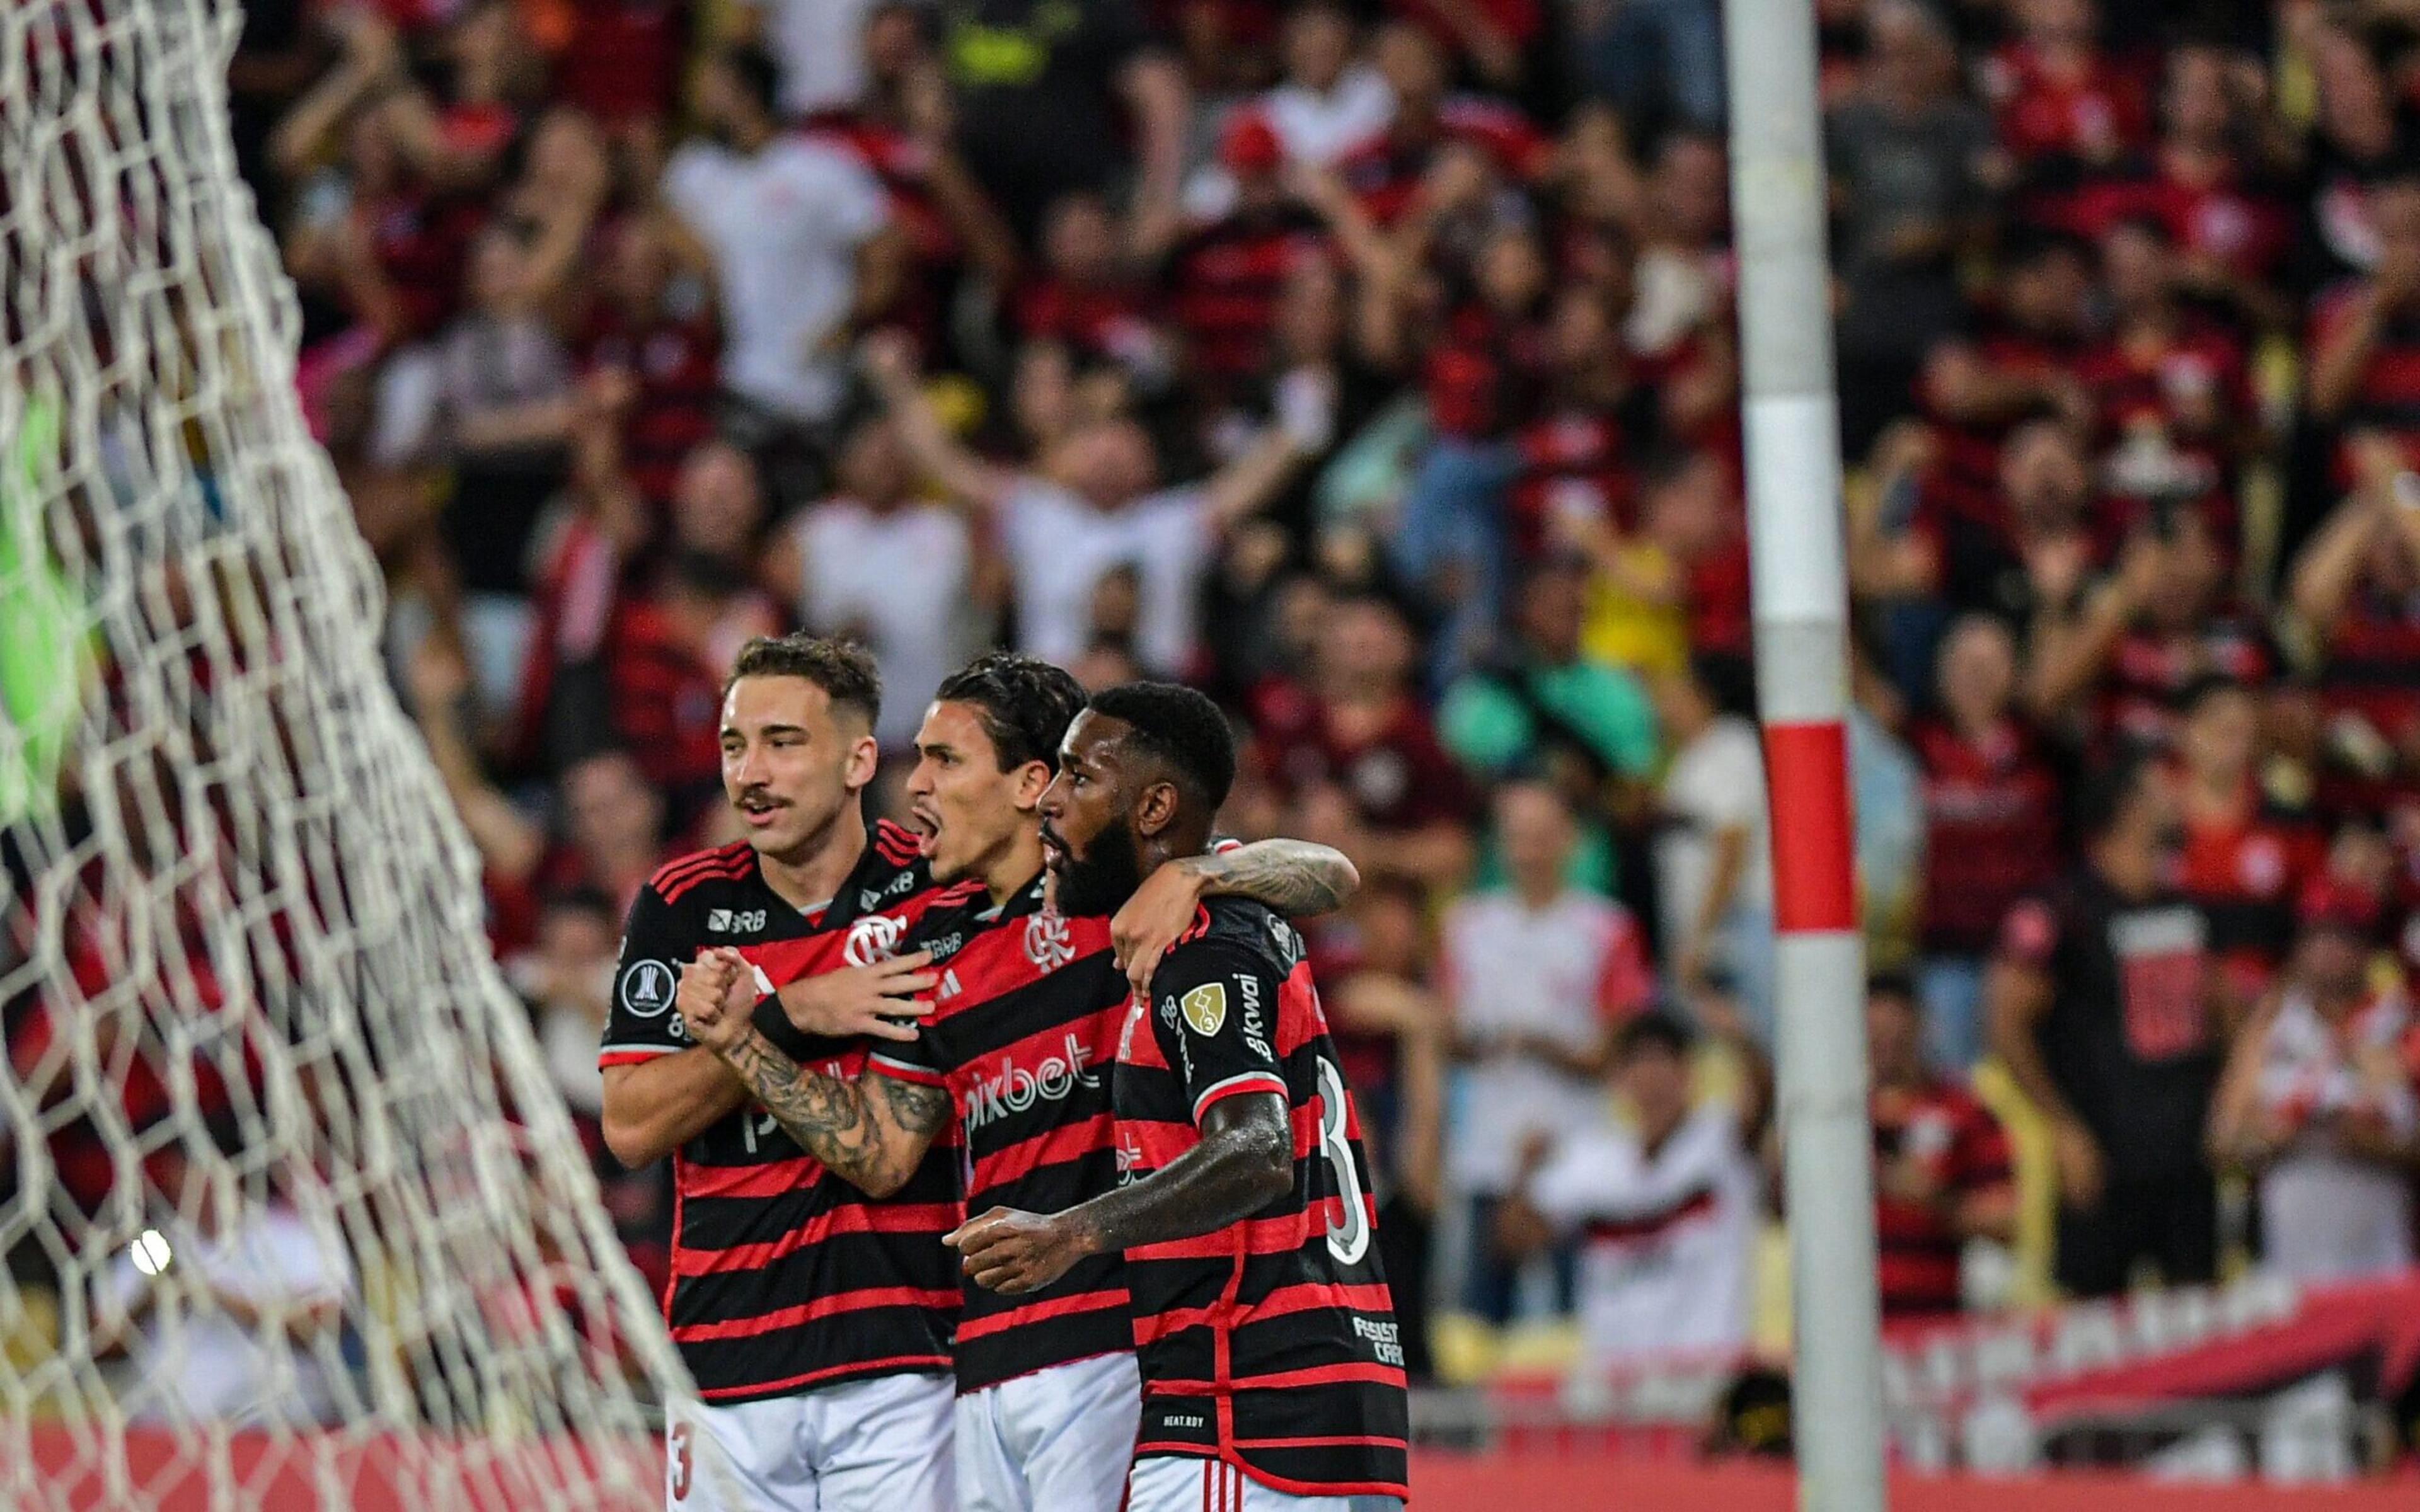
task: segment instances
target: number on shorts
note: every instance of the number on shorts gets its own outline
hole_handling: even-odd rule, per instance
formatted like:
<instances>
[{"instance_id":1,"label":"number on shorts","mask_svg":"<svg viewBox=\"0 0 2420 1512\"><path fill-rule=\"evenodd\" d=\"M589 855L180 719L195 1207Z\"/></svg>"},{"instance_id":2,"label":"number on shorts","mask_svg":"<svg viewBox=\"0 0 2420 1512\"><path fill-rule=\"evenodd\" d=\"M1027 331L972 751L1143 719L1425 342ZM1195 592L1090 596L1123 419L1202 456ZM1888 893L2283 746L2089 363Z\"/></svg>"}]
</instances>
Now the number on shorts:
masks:
<instances>
[{"instance_id":1,"label":"number on shorts","mask_svg":"<svg viewBox=\"0 0 2420 1512\"><path fill-rule=\"evenodd\" d=\"M1324 1057L1317 1061L1318 1086L1322 1104L1320 1129L1322 1149L1332 1169L1340 1200L1341 1219L1330 1224L1326 1242L1335 1260L1343 1265L1357 1264L1366 1256L1372 1234L1361 1184L1347 1137L1348 1103L1340 1072Z\"/></svg>"},{"instance_id":2,"label":"number on shorts","mask_svg":"<svg viewBox=\"0 0 2420 1512\"><path fill-rule=\"evenodd\" d=\"M692 1477L691 1427L688 1422L675 1422L670 1429L670 1458L671 1499L676 1503L686 1500Z\"/></svg>"}]
</instances>

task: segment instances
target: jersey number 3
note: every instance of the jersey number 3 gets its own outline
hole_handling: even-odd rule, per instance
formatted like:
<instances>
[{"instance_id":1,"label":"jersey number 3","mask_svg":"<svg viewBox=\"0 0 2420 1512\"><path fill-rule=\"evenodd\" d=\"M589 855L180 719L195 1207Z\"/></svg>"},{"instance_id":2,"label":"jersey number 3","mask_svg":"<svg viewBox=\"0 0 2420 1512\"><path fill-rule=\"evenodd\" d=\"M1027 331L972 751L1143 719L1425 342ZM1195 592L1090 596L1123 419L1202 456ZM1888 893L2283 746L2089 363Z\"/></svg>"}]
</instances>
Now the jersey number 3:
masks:
<instances>
[{"instance_id":1,"label":"jersey number 3","mask_svg":"<svg viewBox=\"0 0 2420 1512\"><path fill-rule=\"evenodd\" d=\"M1324 1057L1316 1062L1321 1107L1320 1134L1323 1152L1333 1171L1341 1216L1327 1227L1326 1244L1334 1258L1342 1265L1356 1265L1365 1257L1373 1235L1360 1180L1347 1136L1349 1104L1340 1072Z\"/></svg>"}]
</instances>

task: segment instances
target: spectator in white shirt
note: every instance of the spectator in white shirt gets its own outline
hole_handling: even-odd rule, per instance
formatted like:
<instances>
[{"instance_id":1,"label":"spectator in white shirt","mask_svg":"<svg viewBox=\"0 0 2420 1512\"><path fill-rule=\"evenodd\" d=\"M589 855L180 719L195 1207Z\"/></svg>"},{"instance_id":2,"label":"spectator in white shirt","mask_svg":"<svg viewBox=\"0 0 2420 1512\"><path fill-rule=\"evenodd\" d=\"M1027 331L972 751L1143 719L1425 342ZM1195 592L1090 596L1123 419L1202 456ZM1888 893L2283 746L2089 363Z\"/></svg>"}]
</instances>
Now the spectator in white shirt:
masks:
<instances>
[{"instance_id":1,"label":"spectator in white shirt","mask_svg":"<svg viewBox=\"0 0 2420 1512\"><path fill-rule=\"evenodd\" d=\"M1395 116L1395 97L1382 73L1372 63L1356 57L1354 19L1340 0L1312 0L1288 16L1281 43L1285 80L1252 102L1233 108L1256 112L1276 135L1288 162L1326 168L1385 131ZM1236 192L1234 177L1225 166L1214 162L1199 169L1186 187L1186 209L1196 221L1215 220L1233 208Z\"/></svg>"},{"instance_id":2,"label":"spectator in white shirt","mask_svg":"<svg viewBox=\"0 0 2420 1512\"><path fill-rule=\"evenodd\" d=\"M1728 970L1758 1041L1770 1045L1774 1021L1773 903L1768 811L1759 732L1745 713L1750 701L1748 670L1738 658L1702 654L1685 671L1662 679L1655 688L1658 719L1675 746L1660 795L1662 830L1654 848L1663 945L1675 983L1685 992L1701 984L1710 970Z\"/></svg>"},{"instance_id":3,"label":"spectator in white shirt","mask_svg":"<svg viewBox=\"0 0 2420 1512\"><path fill-rule=\"evenodd\" d=\"M779 69L765 51L741 45L715 54L699 73L693 106L711 140L688 142L672 156L663 178L663 196L715 269L728 339L723 360L726 388L771 424L816 426L831 419L845 392L845 362L853 332L892 302L907 255L904 234L892 224L883 188L858 161L833 147L781 131L776 101Z\"/></svg>"},{"instance_id":4,"label":"spectator in white shirt","mask_svg":"<svg viewBox=\"0 0 2420 1512\"><path fill-rule=\"evenodd\" d=\"M2400 988L2379 986L2370 979L2378 913L2377 905L2333 877L2321 876L2304 902L2302 929L2283 980L2236 1042L2211 1117L2212 1157L2257 1173L2265 1267L2292 1280L2316 1283L2397 1273L2414 1262L2412 1178L2420 1160L2420 1103L2401 1053L2412 1027L2411 1008Z\"/></svg>"},{"instance_id":5,"label":"spectator in white shirt","mask_svg":"<svg viewBox=\"0 0 2420 1512\"><path fill-rule=\"evenodd\" d=\"M761 45L780 64L779 106L783 116L793 120L855 104L867 91L868 74L864 38L870 17L877 9L899 4L899 0L737 0L731 8L743 39Z\"/></svg>"},{"instance_id":6,"label":"spectator in white shirt","mask_svg":"<svg viewBox=\"0 0 2420 1512\"><path fill-rule=\"evenodd\" d=\"M1741 1103L1692 1105L1691 1032L1675 1018L1651 1011L1630 1021L1616 1046L1612 1081L1630 1117L1626 1127L1604 1119L1535 1142L1525 1153L1518 1196L1504 1206L1498 1239L1511 1253L1531 1252L1550 1242L1577 1241L1581 1247L1578 1291L1584 1369L1598 1370L1656 1359L1727 1360L1745 1348L1749 1332L1755 1238L1762 1209L1764 1180L1755 1151L1770 1100L1763 1059L1732 1022L1714 1026L1735 1046L1750 1074Z\"/></svg>"},{"instance_id":7,"label":"spectator in white shirt","mask_svg":"<svg viewBox=\"0 0 2420 1512\"><path fill-rule=\"evenodd\" d=\"M239 1201L237 1177L225 1159L197 1162L171 1144L147 1163L161 1200L157 1224L113 1261L95 1326L96 1343L104 1353L124 1347L133 1368L118 1396L132 1420L296 1428L334 1421L343 1310L355 1292L352 1267L334 1234L312 1227L283 1200L262 1194ZM221 1150L236 1147L231 1132L212 1129Z\"/></svg>"},{"instance_id":8,"label":"spectator in white shirt","mask_svg":"<svg viewBox=\"0 0 2420 1512\"><path fill-rule=\"evenodd\" d=\"M1497 1208L1518 1183L1522 1150L1533 1139L1600 1121L1604 1109L1603 1075L1615 1030L1646 1005L1653 987L1640 933L1626 908L1564 881L1578 832L1562 793L1547 781L1513 780L1497 790L1493 817L1509 885L1457 900L1444 918L1441 976L1457 1053L1465 1064L1447 1140L1447 1175L1464 1202L1472 1240L1464 1292L1466 1310L1496 1324L1512 1320L1520 1274L1492 1244ZM1559 1311L1570 1306L1571 1254L1566 1248L1554 1254Z\"/></svg>"},{"instance_id":9,"label":"spectator in white shirt","mask_svg":"<svg viewBox=\"0 0 2420 1512\"><path fill-rule=\"evenodd\" d=\"M777 581L790 585L799 620L816 634L854 638L874 655L888 696L874 733L887 754L910 749L929 692L986 642L991 618L966 518L957 508L916 496L912 470L890 416L877 414L860 421L848 433L838 456L838 492L799 514L775 541L768 570Z\"/></svg>"},{"instance_id":10,"label":"spectator in white shirt","mask_svg":"<svg viewBox=\"0 0 2420 1512\"><path fill-rule=\"evenodd\" d=\"M1135 573L1131 651L1157 675L1183 675L1192 665L1202 581L1229 532L1274 501L1305 460L1325 449L1332 421L1333 385L1304 372L1281 379L1278 422L1218 471L1196 485L1158 486L1153 443L1138 423L1122 415L1081 420L1028 471L994 466L973 455L949 435L921 391L909 344L892 332L865 344L866 372L887 403L910 457L931 481L984 515L1004 547L1013 579L1021 650L1064 666L1092 645L1097 589L1122 568Z\"/></svg>"}]
</instances>

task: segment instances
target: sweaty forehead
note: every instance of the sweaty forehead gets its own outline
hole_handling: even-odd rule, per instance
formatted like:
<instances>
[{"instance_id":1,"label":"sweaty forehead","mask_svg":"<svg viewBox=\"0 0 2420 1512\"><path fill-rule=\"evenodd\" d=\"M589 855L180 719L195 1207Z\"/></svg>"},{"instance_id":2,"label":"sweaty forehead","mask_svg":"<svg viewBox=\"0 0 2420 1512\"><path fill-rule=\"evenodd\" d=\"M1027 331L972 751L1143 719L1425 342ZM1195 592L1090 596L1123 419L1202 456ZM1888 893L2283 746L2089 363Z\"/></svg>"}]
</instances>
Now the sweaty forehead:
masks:
<instances>
[{"instance_id":1,"label":"sweaty forehead","mask_svg":"<svg viewBox=\"0 0 2420 1512\"><path fill-rule=\"evenodd\" d=\"M1130 733L1130 727L1125 721L1087 709L1080 712L1070 727L1062 744L1063 760L1095 770L1119 766L1123 755L1125 736Z\"/></svg>"}]
</instances>

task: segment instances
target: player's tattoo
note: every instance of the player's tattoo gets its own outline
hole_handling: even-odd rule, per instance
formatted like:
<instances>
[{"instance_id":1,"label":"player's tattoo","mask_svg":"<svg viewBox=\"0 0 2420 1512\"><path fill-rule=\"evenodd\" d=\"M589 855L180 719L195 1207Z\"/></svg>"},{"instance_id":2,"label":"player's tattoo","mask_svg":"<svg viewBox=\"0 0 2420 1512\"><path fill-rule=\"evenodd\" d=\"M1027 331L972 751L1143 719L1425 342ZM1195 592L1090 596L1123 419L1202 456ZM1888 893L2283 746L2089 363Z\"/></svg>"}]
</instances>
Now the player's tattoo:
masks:
<instances>
[{"instance_id":1,"label":"player's tattoo","mask_svg":"<svg viewBox=\"0 0 2420 1512\"><path fill-rule=\"evenodd\" d=\"M1230 1096L1214 1104L1203 1116L1199 1143L1141 1180L1114 1189L1066 1211L1065 1219L1083 1237L1085 1248L1095 1255L1211 1233L1254 1214L1280 1196L1294 1181L1293 1143L1285 1100L1272 1093Z\"/></svg>"},{"instance_id":2,"label":"player's tattoo","mask_svg":"<svg viewBox=\"0 0 2420 1512\"><path fill-rule=\"evenodd\" d=\"M953 1112L951 1096L945 1088L924 1086L882 1075L876 1079L895 1123L909 1134L929 1136L937 1133L948 1123Z\"/></svg>"},{"instance_id":3,"label":"player's tattoo","mask_svg":"<svg viewBox=\"0 0 2420 1512\"><path fill-rule=\"evenodd\" d=\"M1225 853L1189 858L1181 864L1192 866L1207 884L1206 892L1249 898L1288 917L1303 918L1333 911L1352 897L1358 886L1358 877L1349 859L1330 847L1295 840L1274 839L1257 841Z\"/></svg>"},{"instance_id":4,"label":"player's tattoo","mask_svg":"<svg viewBox=\"0 0 2420 1512\"><path fill-rule=\"evenodd\" d=\"M951 1114L951 1101L945 1088L919 1087L880 1076L889 1119L876 1105L864 1079L844 1080L801 1067L752 1027L722 1054L752 1095L799 1147L845 1180L874 1196L884 1196L903 1185Z\"/></svg>"}]
</instances>

